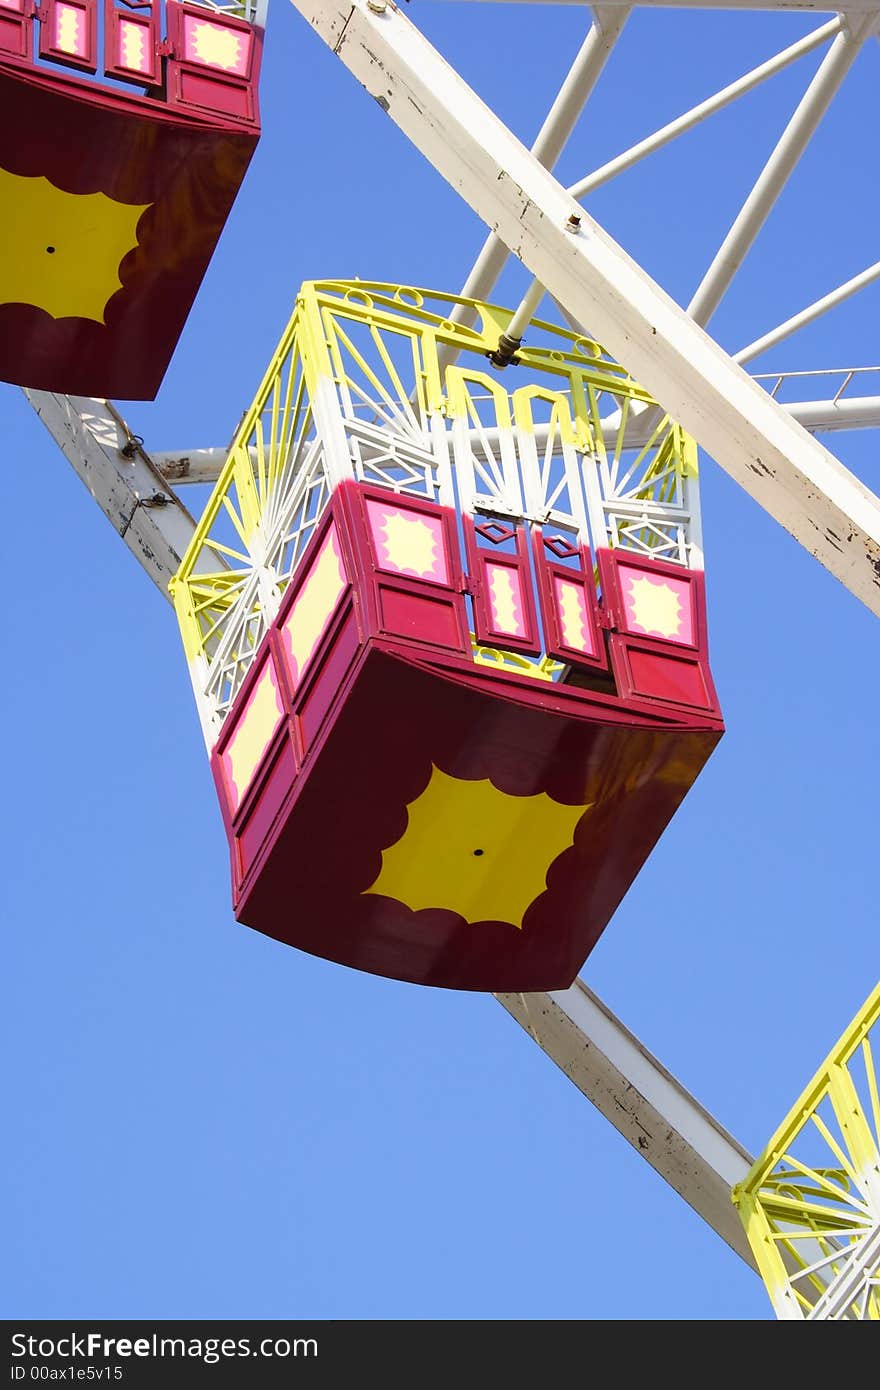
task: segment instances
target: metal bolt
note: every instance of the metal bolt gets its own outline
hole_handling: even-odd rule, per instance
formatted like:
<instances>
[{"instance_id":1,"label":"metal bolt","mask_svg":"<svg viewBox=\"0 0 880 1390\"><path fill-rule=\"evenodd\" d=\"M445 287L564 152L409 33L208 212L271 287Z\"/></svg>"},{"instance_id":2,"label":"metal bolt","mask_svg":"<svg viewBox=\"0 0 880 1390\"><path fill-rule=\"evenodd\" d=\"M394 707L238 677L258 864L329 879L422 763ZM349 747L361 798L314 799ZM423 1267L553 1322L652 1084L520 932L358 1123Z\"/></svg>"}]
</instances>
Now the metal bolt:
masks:
<instances>
[{"instance_id":1,"label":"metal bolt","mask_svg":"<svg viewBox=\"0 0 880 1390\"><path fill-rule=\"evenodd\" d=\"M580 215L572 214L567 218L566 229L571 232L575 232L579 230L581 223Z\"/></svg>"},{"instance_id":2,"label":"metal bolt","mask_svg":"<svg viewBox=\"0 0 880 1390\"><path fill-rule=\"evenodd\" d=\"M369 10L377 14L381 14L385 12L387 7L386 0L367 0L367 6Z\"/></svg>"}]
</instances>

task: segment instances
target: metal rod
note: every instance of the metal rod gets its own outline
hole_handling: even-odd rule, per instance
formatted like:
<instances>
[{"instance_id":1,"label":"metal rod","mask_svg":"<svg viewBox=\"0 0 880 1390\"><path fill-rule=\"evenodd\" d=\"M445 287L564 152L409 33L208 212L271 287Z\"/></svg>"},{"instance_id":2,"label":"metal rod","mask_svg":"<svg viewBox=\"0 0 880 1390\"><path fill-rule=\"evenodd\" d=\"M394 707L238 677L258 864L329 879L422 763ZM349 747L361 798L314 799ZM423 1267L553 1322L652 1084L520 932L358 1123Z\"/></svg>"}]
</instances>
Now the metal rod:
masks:
<instances>
[{"instance_id":1,"label":"metal rod","mask_svg":"<svg viewBox=\"0 0 880 1390\"><path fill-rule=\"evenodd\" d=\"M865 40L877 23L876 15L868 18L853 32L843 31L836 36L723 243L688 306L688 314L703 328L708 324L827 109Z\"/></svg>"},{"instance_id":2,"label":"metal rod","mask_svg":"<svg viewBox=\"0 0 880 1390\"><path fill-rule=\"evenodd\" d=\"M532 153L548 170L553 168L606 63L629 14L628 6L607 13L602 6L595 6L593 23L532 146ZM462 297L480 300L488 299L511 252L496 234L490 232L461 291ZM473 312L466 306L457 306L451 317L453 322L470 325L474 320ZM455 360L455 351L451 346L444 359L445 365Z\"/></svg>"},{"instance_id":3,"label":"metal rod","mask_svg":"<svg viewBox=\"0 0 880 1390\"><path fill-rule=\"evenodd\" d=\"M844 21L838 16L743 75L733 82L569 187L569 192L580 201L619 174L670 142L798 59L804 56L841 31ZM521 340L544 294L543 288L534 280L516 311L507 330L507 337Z\"/></svg>"},{"instance_id":4,"label":"metal rod","mask_svg":"<svg viewBox=\"0 0 880 1390\"><path fill-rule=\"evenodd\" d=\"M782 402L783 408L809 432L826 432L880 427L880 395L813 401ZM211 485L217 481L228 456L228 450L220 447L206 447L186 450L151 451L151 458L163 479L174 483L176 488L192 485ZM637 418L627 430L624 446L628 448L642 447L650 433L644 421ZM499 444L499 432L496 428L469 431L476 443L482 440L492 448ZM538 447L545 446L549 433L549 425L537 424L535 428L535 442ZM613 447L617 437L616 429L609 426L605 433L606 445ZM256 471L257 457L253 450L253 463Z\"/></svg>"},{"instance_id":5,"label":"metal rod","mask_svg":"<svg viewBox=\"0 0 880 1390\"><path fill-rule=\"evenodd\" d=\"M734 354L734 360L741 364L748 362L793 334L802 327L812 322L830 309L841 303L862 288L880 278L880 260L828 294L813 303L775 328Z\"/></svg>"}]
</instances>

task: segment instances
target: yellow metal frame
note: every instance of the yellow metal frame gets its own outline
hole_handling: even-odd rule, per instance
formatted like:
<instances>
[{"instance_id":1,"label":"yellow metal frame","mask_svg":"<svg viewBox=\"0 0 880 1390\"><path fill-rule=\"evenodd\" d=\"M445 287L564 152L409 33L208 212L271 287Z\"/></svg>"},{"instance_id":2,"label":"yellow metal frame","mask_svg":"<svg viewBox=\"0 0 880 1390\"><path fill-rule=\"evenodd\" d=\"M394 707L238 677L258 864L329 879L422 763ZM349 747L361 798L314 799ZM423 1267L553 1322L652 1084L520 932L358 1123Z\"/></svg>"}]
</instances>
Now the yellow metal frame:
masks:
<instances>
[{"instance_id":1,"label":"yellow metal frame","mask_svg":"<svg viewBox=\"0 0 880 1390\"><path fill-rule=\"evenodd\" d=\"M844 1273L863 1240L880 1229L880 1098L870 1034L880 1018L880 987L879 983L768 1143L743 1182L731 1193L778 1317L806 1319L831 1282ZM863 1282L842 1316L880 1320L880 1254ZM800 1157L798 1141L803 1140L829 1157L828 1167ZM856 1063L859 1067L860 1090L856 1077Z\"/></svg>"}]
</instances>

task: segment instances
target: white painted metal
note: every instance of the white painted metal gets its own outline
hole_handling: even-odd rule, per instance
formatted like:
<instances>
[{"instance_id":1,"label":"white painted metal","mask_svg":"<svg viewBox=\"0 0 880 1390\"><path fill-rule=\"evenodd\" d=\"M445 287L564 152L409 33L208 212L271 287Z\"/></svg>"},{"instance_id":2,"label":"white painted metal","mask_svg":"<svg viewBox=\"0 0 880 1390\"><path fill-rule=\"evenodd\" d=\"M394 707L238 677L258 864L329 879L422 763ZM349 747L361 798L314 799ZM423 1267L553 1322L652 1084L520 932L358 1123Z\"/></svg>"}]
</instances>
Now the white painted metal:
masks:
<instances>
[{"instance_id":1,"label":"white painted metal","mask_svg":"<svg viewBox=\"0 0 880 1390\"><path fill-rule=\"evenodd\" d=\"M596 84L629 13L628 7L607 11L602 4L594 7L594 22L532 147L532 153L546 168L552 169L560 155L582 109ZM490 233L461 291L461 297L485 300L489 298L510 253L503 241L494 233ZM453 315L454 322L470 323L474 318L457 305ZM447 363L455 361L455 355L447 350L442 360Z\"/></svg>"},{"instance_id":2,"label":"white painted metal","mask_svg":"<svg viewBox=\"0 0 880 1390\"><path fill-rule=\"evenodd\" d=\"M191 539L195 525L192 516L138 442L125 429L117 412L105 401L25 390L24 394L76 472L119 535L169 602L168 585Z\"/></svg>"},{"instance_id":3,"label":"white painted metal","mask_svg":"<svg viewBox=\"0 0 880 1390\"><path fill-rule=\"evenodd\" d=\"M880 428L880 396L875 395L848 399L790 402L783 407L810 432L820 434L857 429Z\"/></svg>"},{"instance_id":4,"label":"white painted metal","mask_svg":"<svg viewBox=\"0 0 880 1390\"><path fill-rule=\"evenodd\" d=\"M688 312L698 324L707 325L769 214L778 195L789 177L866 39L875 31L877 15L869 15L855 26L836 35L830 48L778 142L729 232L688 306Z\"/></svg>"},{"instance_id":5,"label":"white painted metal","mask_svg":"<svg viewBox=\"0 0 880 1390\"><path fill-rule=\"evenodd\" d=\"M294 0L302 14L428 159L575 318L608 348L744 489L872 611L880 613L880 504L865 486L772 400L582 209L483 103L392 2L377 14L362 0ZM578 231L569 230L571 215L581 217Z\"/></svg>"},{"instance_id":6,"label":"white painted metal","mask_svg":"<svg viewBox=\"0 0 880 1390\"><path fill-rule=\"evenodd\" d=\"M502 994L494 996L633 1147L748 1265L757 1268L730 1195L732 1187L746 1176L754 1160L579 979L569 990L533 995Z\"/></svg>"},{"instance_id":7,"label":"white painted metal","mask_svg":"<svg viewBox=\"0 0 880 1390\"><path fill-rule=\"evenodd\" d=\"M829 1286L809 1311L806 1320L841 1320L848 1317L853 1306L859 1306L863 1318L870 1290L877 1287L880 1277L880 1220L875 1218L874 1227L870 1234L862 1238L848 1258L844 1270L830 1282ZM827 1264L840 1256L828 1256L823 1263ZM783 1302L782 1298L773 1301L779 1313L779 1304Z\"/></svg>"},{"instance_id":8,"label":"white painted metal","mask_svg":"<svg viewBox=\"0 0 880 1390\"><path fill-rule=\"evenodd\" d=\"M873 395L842 399L804 400L784 403L783 408L809 432L820 433L880 427L880 396ZM227 449L220 447L198 447L188 450L151 451L152 460L162 476L180 488L190 484L214 484L227 457ZM535 430L535 443L540 447L546 443L547 427L539 424ZM789 380L805 375L800 372L756 379ZM494 448L498 435L489 429L484 434ZM643 435L632 434L632 442L636 443ZM609 432L605 443L613 443L613 435ZM824 377L826 373L815 373Z\"/></svg>"},{"instance_id":9,"label":"white painted metal","mask_svg":"<svg viewBox=\"0 0 880 1390\"><path fill-rule=\"evenodd\" d=\"M734 354L734 360L742 365L753 360L761 354L790 336L880 277L880 262L876 262L858 275L850 279L836 289L816 301Z\"/></svg>"},{"instance_id":10,"label":"white painted metal","mask_svg":"<svg viewBox=\"0 0 880 1390\"><path fill-rule=\"evenodd\" d=\"M621 173L631 168L648 155L662 148L793 62L820 46L840 31L844 21L838 16L751 70L716 93L569 187L572 196L580 202ZM514 340L522 339L545 291L538 281L533 281L516 311L507 330L507 336Z\"/></svg>"}]
</instances>

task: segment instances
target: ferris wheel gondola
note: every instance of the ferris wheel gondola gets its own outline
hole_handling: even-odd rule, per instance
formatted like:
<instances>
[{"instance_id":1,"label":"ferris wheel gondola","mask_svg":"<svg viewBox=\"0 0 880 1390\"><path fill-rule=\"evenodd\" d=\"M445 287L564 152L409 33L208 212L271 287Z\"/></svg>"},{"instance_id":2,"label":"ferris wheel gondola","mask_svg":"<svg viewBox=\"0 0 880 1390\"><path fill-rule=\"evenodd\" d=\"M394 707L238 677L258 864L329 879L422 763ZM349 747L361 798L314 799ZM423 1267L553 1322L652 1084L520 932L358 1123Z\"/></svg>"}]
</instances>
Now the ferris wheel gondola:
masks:
<instances>
[{"instance_id":1,"label":"ferris wheel gondola","mask_svg":"<svg viewBox=\"0 0 880 1390\"><path fill-rule=\"evenodd\" d=\"M96 0L50 0L35 10L27 0L5 0L0 10L0 188L7 213L0 227L0 378L29 388L86 396L152 400L156 395L259 138L258 81L263 31L259 19L177 0L107 0L101 14Z\"/></svg>"}]
</instances>

